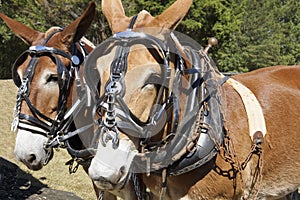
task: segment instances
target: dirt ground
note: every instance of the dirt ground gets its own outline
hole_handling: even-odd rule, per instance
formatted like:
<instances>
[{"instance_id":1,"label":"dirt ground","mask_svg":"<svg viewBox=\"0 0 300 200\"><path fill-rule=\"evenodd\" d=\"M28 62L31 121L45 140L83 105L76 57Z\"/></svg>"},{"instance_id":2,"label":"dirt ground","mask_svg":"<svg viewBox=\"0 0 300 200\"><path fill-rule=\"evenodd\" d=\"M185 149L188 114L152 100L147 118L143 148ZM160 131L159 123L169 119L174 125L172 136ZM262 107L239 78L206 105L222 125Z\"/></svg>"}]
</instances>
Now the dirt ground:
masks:
<instances>
[{"instance_id":1,"label":"dirt ground","mask_svg":"<svg viewBox=\"0 0 300 200\"><path fill-rule=\"evenodd\" d=\"M18 166L11 162L1 157L0 158L0 199L3 200L62 200L83 200L72 193L58 190L51 189L31 175L21 170Z\"/></svg>"}]
</instances>

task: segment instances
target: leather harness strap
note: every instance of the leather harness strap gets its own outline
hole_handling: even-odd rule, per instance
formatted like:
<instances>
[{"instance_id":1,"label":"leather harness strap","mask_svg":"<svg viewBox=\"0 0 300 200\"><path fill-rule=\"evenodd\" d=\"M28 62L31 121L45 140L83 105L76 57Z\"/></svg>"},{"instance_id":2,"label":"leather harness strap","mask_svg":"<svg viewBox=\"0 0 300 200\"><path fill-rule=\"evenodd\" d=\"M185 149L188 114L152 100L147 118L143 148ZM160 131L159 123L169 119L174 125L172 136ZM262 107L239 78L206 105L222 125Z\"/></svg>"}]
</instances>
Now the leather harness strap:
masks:
<instances>
[{"instance_id":1,"label":"leather harness strap","mask_svg":"<svg viewBox=\"0 0 300 200\"><path fill-rule=\"evenodd\" d=\"M263 139L267 132L265 120L261 105L254 94L251 90L241 83L237 81L232 78L230 78L225 82L227 83L239 94L243 102L247 115L248 118L249 132L252 141L256 143L261 141ZM262 133L262 139L258 134L258 133Z\"/></svg>"}]
</instances>

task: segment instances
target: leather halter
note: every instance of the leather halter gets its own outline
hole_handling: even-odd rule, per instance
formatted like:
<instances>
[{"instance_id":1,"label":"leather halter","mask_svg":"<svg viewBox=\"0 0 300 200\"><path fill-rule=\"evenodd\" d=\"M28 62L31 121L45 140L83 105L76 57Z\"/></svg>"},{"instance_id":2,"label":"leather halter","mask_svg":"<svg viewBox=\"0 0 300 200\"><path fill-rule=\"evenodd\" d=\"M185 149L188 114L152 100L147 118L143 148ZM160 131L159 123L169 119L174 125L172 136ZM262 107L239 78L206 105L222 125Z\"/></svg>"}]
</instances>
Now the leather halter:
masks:
<instances>
[{"instance_id":1,"label":"leather halter","mask_svg":"<svg viewBox=\"0 0 300 200\"><path fill-rule=\"evenodd\" d=\"M65 52L55 48L45 46L51 37L57 33L62 31L64 29L59 29L59 30L52 32L43 42L40 46L32 46L21 55L15 62L13 66L13 78L14 82L19 89L17 95L16 106L14 112L14 118L12 124L12 129L14 132L17 128L31 131L33 133L40 134L49 138L49 140L45 147L46 148L57 146L59 143L57 139L66 132L73 119L72 120L72 115L82 108L86 99L86 96L82 89L78 72L80 66L87 54L83 44L79 43L81 55L76 44L72 44L72 56ZM35 107L29 99L30 89L30 85L34 75L36 67L37 67L39 58L45 56L50 57L57 67L59 92L58 104L56 117L52 119L46 116L37 109ZM66 108L67 99L75 78L79 98L67 112ZM31 57L22 80L20 78L17 72L17 69L29 56ZM33 116L21 113L21 104L24 99L33 114ZM68 59L72 62L69 67L65 66L58 55ZM83 58L79 59L78 54ZM70 137L69 135L65 140Z\"/></svg>"}]
</instances>

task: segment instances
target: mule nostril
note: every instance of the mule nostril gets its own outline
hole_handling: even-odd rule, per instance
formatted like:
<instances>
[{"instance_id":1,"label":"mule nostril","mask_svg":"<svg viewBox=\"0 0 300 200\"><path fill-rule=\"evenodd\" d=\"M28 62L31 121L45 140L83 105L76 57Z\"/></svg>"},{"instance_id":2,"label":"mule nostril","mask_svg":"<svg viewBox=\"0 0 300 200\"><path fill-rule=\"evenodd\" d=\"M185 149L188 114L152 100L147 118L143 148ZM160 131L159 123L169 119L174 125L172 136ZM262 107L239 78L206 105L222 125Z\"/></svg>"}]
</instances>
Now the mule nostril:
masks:
<instances>
[{"instance_id":1,"label":"mule nostril","mask_svg":"<svg viewBox=\"0 0 300 200\"><path fill-rule=\"evenodd\" d=\"M36 155L34 154L30 154L28 157L27 161L30 163L33 163L36 159Z\"/></svg>"}]
</instances>

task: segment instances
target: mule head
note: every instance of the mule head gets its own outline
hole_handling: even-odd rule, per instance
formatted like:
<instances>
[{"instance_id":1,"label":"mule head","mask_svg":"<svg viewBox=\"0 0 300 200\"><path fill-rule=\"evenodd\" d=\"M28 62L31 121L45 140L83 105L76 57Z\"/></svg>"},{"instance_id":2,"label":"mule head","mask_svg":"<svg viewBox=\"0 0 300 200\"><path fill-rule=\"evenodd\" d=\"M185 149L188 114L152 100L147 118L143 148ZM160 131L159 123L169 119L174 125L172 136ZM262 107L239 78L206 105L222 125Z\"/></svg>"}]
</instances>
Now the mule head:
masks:
<instances>
[{"instance_id":1,"label":"mule head","mask_svg":"<svg viewBox=\"0 0 300 200\"><path fill-rule=\"evenodd\" d=\"M16 85L19 89L18 93L13 125L16 130L18 128L15 147L15 156L29 168L35 170L39 170L51 159L53 152L51 148L44 148L49 138L57 134L52 128L58 125L59 122L64 116L65 111L71 106L75 72L72 68L75 66L79 67L83 61L84 55L77 47L77 43L86 32L92 22L95 12L95 3L91 2L83 14L64 29L53 27L44 33L35 30L0 13L0 16L11 30L20 38L31 47L18 58L13 67L13 78Z\"/></svg>"},{"instance_id":2,"label":"mule head","mask_svg":"<svg viewBox=\"0 0 300 200\"><path fill-rule=\"evenodd\" d=\"M167 114L162 107L162 101L167 101L166 96L167 90L172 81L169 76L174 75L174 63L168 63L166 50L163 46L167 39L171 39L166 35L175 29L175 28L187 12L192 2L191 0L177 0L174 4L161 14L155 17L151 16L148 12L144 11L140 12L136 18L126 16L120 0L102 0L102 9L108 21L112 31L115 35L100 45L89 57L85 66L86 71L85 76L89 80L96 68L101 79L94 81L90 81L90 85L95 85L95 81L100 81L100 92L96 90L98 100L96 134L99 138L99 142L96 155L93 159L89 168L89 175L100 189L112 190L122 188L130 177L135 156L141 149L141 141L147 137L154 141L161 138L167 119ZM146 134L150 132L152 132L150 136ZM156 126L151 127L155 122ZM142 131L144 135L139 135ZM129 27L130 31L126 31Z\"/></svg>"}]
</instances>

